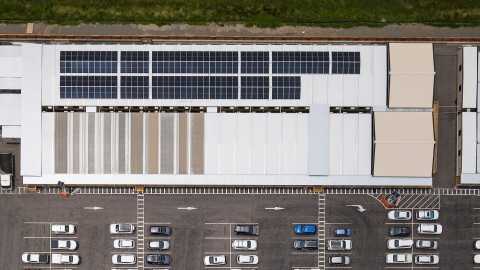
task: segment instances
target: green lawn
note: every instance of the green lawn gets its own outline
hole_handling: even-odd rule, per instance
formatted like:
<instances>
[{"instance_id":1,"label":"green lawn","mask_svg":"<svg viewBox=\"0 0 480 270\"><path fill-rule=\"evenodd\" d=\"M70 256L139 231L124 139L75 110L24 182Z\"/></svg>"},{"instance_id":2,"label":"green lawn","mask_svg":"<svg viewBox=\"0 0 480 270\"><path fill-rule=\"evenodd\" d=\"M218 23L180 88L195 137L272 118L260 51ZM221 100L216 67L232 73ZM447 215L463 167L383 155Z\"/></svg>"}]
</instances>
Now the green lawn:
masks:
<instances>
[{"instance_id":1,"label":"green lawn","mask_svg":"<svg viewBox=\"0 0 480 270\"><path fill-rule=\"evenodd\" d=\"M156 24L160 25L183 22L191 24L197 24L216 23L220 25L242 23L248 26L275 27L286 25L330 26L337 27L345 27L362 25L375 26L382 26L388 23L395 23L418 22L431 25L458 26L480 26L480 0L321 0L168 0L95 0L50 0L0 0L0 22L15 23L31 21L73 25L81 23L119 23Z\"/></svg>"}]
</instances>

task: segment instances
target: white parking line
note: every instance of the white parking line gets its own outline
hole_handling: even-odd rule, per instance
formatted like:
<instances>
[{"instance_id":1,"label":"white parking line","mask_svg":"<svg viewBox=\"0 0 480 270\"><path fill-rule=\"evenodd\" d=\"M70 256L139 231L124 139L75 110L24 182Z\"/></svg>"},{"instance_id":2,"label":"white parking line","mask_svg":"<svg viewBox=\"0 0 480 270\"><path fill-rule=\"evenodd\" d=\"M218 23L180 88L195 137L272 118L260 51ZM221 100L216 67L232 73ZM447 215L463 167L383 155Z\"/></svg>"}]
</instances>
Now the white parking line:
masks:
<instances>
[{"instance_id":1,"label":"white parking line","mask_svg":"<svg viewBox=\"0 0 480 270\"><path fill-rule=\"evenodd\" d=\"M301 223L290 223L293 225L300 225L304 224L311 225L309 224L314 225L318 222L305 222Z\"/></svg>"},{"instance_id":2,"label":"white parking line","mask_svg":"<svg viewBox=\"0 0 480 270\"><path fill-rule=\"evenodd\" d=\"M53 237L49 236L25 236L22 238L27 239L50 239ZM53 238L66 239L76 239L79 237L69 236L58 236L54 235Z\"/></svg>"},{"instance_id":3,"label":"white parking line","mask_svg":"<svg viewBox=\"0 0 480 270\"><path fill-rule=\"evenodd\" d=\"M37 221L39 222L33 221L26 221L28 222L24 222L24 224L77 224L77 222L43 222Z\"/></svg>"},{"instance_id":4,"label":"white parking line","mask_svg":"<svg viewBox=\"0 0 480 270\"><path fill-rule=\"evenodd\" d=\"M349 222L351 223L338 223L332 222L334 223L327 223L327 222L324 224L337 225L350 225L353 223Z\"/></svg>"},{"instance_id":5,"label":"white parking line","mask_svg":"<svg viewBox=\"0 0 480 270\"><path fill-rule=\"evenodd\" d=\"M248 253L249 254L258 254L258 251L252 251L248 250L250 251L244 250L246 251L232 251L231 254L246 254L247 251ZM210 251L206 251L202 253L207 254L223 254L225 251L216 252Z\"/></svg>"},{"instance_id":6,"label":"white parking line","mask_svg":"<svg viewBox=\"0 0 480 270\"><path fill-rule=\"evenodd\" d=\"M258 225L258 223L254 223L242 222L232 222L228 223L204 223L207 225L227 225L238 224L253 225Z\"/></svg>"},{"instance_id":7,"label":"white parking line","mask_svg":"<svg viewBox=\"0 0 480 270\"><path fill-rule=\"evenodd\" d=\"M168 222L147 222L149 223L145 222L143 223L146 225L153 225L157 224L162 225L169 225L172 223Z\"/></svg>"}]
</instances>

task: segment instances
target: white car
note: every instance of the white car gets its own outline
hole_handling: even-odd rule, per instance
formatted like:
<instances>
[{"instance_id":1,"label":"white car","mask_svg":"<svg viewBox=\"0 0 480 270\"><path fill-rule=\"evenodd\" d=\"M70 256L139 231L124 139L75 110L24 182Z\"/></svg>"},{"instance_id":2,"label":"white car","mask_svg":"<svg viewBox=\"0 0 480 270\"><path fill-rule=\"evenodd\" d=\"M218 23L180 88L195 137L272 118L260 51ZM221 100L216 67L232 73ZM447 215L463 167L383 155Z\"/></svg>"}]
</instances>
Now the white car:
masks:
<instances>
[{"instance_id":1,"label":"white car","mask_svg":"<svg viewBox=\"0 0 480 270\"><path fill-rule=\"evenodd\" d=\"M474 245L474 249L479 250L480 250L480 240L475 240Z\"/></svg>"},{"instance_id":2,"label":"white car","mask_svg":"<svg viewBox=\"0 0 480 270\"><path fill-rule=\"evenodd\" d=\"M118 239L114 240L114 248L123 249L131 249L135 248L135 241L131 239Z\"/></svg>"},{"instance_id":3,"label":"white car","mask_svg":"<svg viewBox=\"0 0 480 270\"><path fill-rule=\"evenodd\" d=\"M136 256L132 254L114 254L112 257L112 263L116 265L122 264L120 265L127 264L135 264L136 262Z\"/></svg>"},{"instance_id":4,"label":"white car","mask_svg":"<svg viewBox=\"0 0 480 270\"><path fill-rule=\"evenodd\" d=\"M351 250L352 248L352 241L350 240L329 240L327 243L327 250Z\"/></svg>"},{"instance_id":5,"label":"white car","mask_svg":"<svg viewBox=\"0 0 480 270\"><path fill-rule=\"evenodd\" d=\"M239 264L243 264L254 265L258 264L258 262L259 260L257 255L238 255L237 258L237 263Z\"/></svg>"},{"instance_id":6,"label":"white car","mask_svg":"<svg viewBox=\"0 0 480 270\"><path fill-rule=\"evenodd\" d=\"M66 234L70 235L75 234L75 226L71 224L52 224L51 226L51 230L52 234Z\"/></svg>"},{"instance_id":7,"label":"white car","mask_svg":"<svg viewBox=\"0 0 480 270\"><path fill-rule=\"evenodd\" d=\"M390 239L389 241L388 239L387 245L388 249L404 249L411 248L414 243L413 240L409 239Z\"/></svg>"},{"instance_id":8,"label":"white car","mask_svg":"<svg viewBox=\"0 0 480 270\"><path fill-rule=\"evenodd\" d=\"M80 258L78 255L70 254L53 254L51 255L52 259L52 264L67 264L76 265L80 264Z\"/></svg>"},{"instance_id":9,"label":"white car","mask_svg":"<svg viewBox=\"0 0 480 270\"><path fill-rule=\"evenodd\" d=\"M55 250L73 250L77 249L78 245L76 241L72 240L60 240L52 239L51 242L51 248Z\"/></svg>"},{"instance_id":10,"label":"white car","mask_svg":"<svg viewBox=\"0 0 480 270\"><path fill-rule=\"evenodd\" d=\"M23 253L22 256L22 260L24 263L41 264L47 264L49 261L49 255L44 253Z\"/></svg>"},{"instance_id":11,"label":"white car","mask_svg":"<svg viewBox=\"0 0 480 270\"><path fill-rule=\"evenodd\" d=\"M111 224L110 227L110 234L133 234L135 231L135 226L132 224Z\"/></svg>"},{"instance_id":12,"label":"white car","mask_svg":"<svg viewBox=\"0 0 480 270\"><path fill-rule=\"evenodd\" d=\"M410 220L411 218L411 211L403 210L391 210L388 214L388 219L391 220Z\"/></svg>"},{"instance_id":13,"label":"white car","mask_svg":"<svg viewBox=\"0 0 480 270\"><path fill-rule=\"evenodd\" d=\"M256 250L257 248L257 244L256 240L234 240L232 244L232 248L236 250Z\"/></svg>"},{"instance_id":14,"label":"white car","mask_svg":"<svg viewBox=\"0 0 480 270\"><path fill-rule=\"evenodd\" d=\"M430 254L428 255L416 255L415 258L415 264L438 264L439 262L439 256L437 255Z\"/></svg>"},{"instance_id":15,"label":"white car","mask_svg":"<svg viewBox=\"0 0 480 270\"><path fill-rule=\"evenodd\" d=\"M419 225L417 230L419 234L441 234L442 232L442 226L439 224L434 223L430 224L422 224L424 223L420 224Z\"/></svg>"},{"instance_id":16,"label":"white car","mask_svg":"<svg viewBox=\"0 0 480 270\"><path fill-rule=\"evenodd\" d=\"M418 210L416 214L416 219L419 220L438 220L439 216L439 211L435 210Z\"/></svg>"},{"instance_id":17,"label":"white car","mask_svg":"<svg viewBox=\"0 0 480 270\"><path fill-rule=\"evenodd\" d=\"M476 264L480 264L480 254L475 254L474 257L474 263Z\"/></svg>"},{"instance_id":18,"label":"white car","mask_svg":"<svg viewBox=\"0 0 480 270\"><path fill-rule=\"evenodd\" d=\"M204 259L204 265L207 266L223 265L226 264L226 256L224 255L212 255L210 256L205 256Z\"/></svg>"},{"instance_id":19,"label":"white car","mask_svg":"<svg viewBox=\"0 0 480 270\"><path fill-rule=\"evenodd\" d=\"M397 263L411 263L412 261L412 254L387 254L386 257L386 263L390 264Z\"/></svg>"},{"instance_id":20,"label":"white car","mask_svg":"<svg viewBox=\"0 0 480 270\"><path fill-rule=\"evenodd\" d=\"M437 249L438 247L438 242L435 240L417 240L416 243L416 248L421 249Z\"/></svg>"},{"instance_id":21,"label":"white car","mask_svg":"<svg viewBox=\"0 0 480 270\"><path fill-rule=\"evenodd\" d=\"M157 241L150 241L148 244L148 249L157 250L168 250L170 247L170 245L169 241L164 240L161 240Z\"/></svg>"}]
</instances>

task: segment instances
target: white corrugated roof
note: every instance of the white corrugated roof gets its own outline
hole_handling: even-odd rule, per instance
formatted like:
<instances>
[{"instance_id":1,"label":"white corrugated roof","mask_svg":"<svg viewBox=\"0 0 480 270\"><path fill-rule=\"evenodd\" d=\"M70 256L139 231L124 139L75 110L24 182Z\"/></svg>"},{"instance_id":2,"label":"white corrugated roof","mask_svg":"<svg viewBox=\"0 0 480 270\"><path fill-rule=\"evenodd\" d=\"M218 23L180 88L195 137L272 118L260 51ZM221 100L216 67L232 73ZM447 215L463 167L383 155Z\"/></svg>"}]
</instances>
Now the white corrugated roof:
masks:
<instances>
[{"instance_id":1,"label":"white corrugated roof","mask_svg":"<svg viewBox=\"0 0 480 270\"><path fill-rule=\"evenodd\" d=\"M375 141L374 176L422 177L431 177L432 172L434 141L433 132L433 120L431 112L375 112L374 116L375 126Z\"/></svg>"},{"instance_id":2,"label":"white corrugated roof","mask_svg":"<svg viewBox=\"0 0 480 270\"><path fill-rule=\"evenodd\" d=\"M434 70L433 45L430 43L389 43L389 49L390 67L389 106L393 108L431 108L433 104Z\"/></svg>"},{"instance_id":3,"label":"white corrugated roof","mask_svg":"<svg viewBox=\"0 0 480 270\"><path fill-rule=\"evenodd\" d=\"M2 138L9 138L20 139L21 137L21 127L17 125L13 126L2 126L2 132L1 134Z\"/></svg>"},{"instance_id":4,"label":"white corrugated roof","mask_svg":"<svg viewBox=\"0 0 480 270\"><path fill-rule=\"evenodd\" d=\"M330 175L371 175L371 167L372 121L371 114L341 114L335 113L330 115Z\"/></svg>"},{"instance_id":5,"label":"white corrugated roof","mask_svg":"<svg viewBox=\"0 0 480 270\"><path fill-rule=\"evenodd\" d=\"M463 94L462 105L463 108L477 108L477 85L478 81L477 77L478 65L477 61L478 57L477 47L462 47L463 52L462 77L463 78L462 87Z\"/></svg>"},{"instance_id":6,"label":"white corrugated roof","mask_svg":"<svg viewBox=\"0 0 480 270\"><path fill-rule=\"evenodd\" d=\"M477 114L476 112L462 112L462 148L462 156L461 154L462 162L462 173L476 173L477 171L476 165L477 161Z\"/></svg>"},{"instance_id":7,"label":"white corrugated roof","mask_svg":"<svg viewBox=\"0 0 480 270\"><path fill-rule=\"evenodd\" d=\"M0 126L7 125L21 125L21 94L0 94Z\"/></svg>"},{"instance_id":8,"label":"white corrugated roof","mask_svg":"<svg viewBox=\"0 0 480 270\"><path fill-rule=\"evenodd\" d=\"M42 162L41 149L42 149L41 122L42 68L42 45L38 44L23 44L22 49L22 83L21 106L21 145L21 174L24 176L42 176L41 164Z\"/></svg>"},{"instance_id":9,"label":"white corrugated roof","mask_svg":"<svg viewBox=\"0 0 480 270\"><path fill-rule=\"evenodd\" d=\"M326 105L312 105L310 108L309 124L308 133L309 131L308 152L308 175L330 175L330 155L329 157L331 140L330 135L330 108Z\"/></svg>"}]
</instances>

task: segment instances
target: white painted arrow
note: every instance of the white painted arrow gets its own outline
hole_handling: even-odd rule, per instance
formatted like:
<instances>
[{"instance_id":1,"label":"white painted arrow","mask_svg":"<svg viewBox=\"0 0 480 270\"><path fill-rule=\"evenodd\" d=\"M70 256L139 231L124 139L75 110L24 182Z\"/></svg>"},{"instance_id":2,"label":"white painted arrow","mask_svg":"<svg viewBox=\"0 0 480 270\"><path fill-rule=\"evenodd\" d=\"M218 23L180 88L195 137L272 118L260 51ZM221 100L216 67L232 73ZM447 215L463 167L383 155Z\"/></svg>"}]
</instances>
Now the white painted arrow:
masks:
<instances>
[{"instance_id":1,"label":"white painted arrow","mask_svg":"<svg viewBox=\"0 0 480 270\"><path fill-rule=\"evenodd\" d=\"M94 210L94 211L98 210L102 210L103 208L104 207L99 207L93 206L95 207L84 207L85 210Z\"/></svg>"},{"instance_id":2,"label":"white painted arrow","mask_svg":"<svg viewBox=\"0 0 480 270\"><path fill-rule=\"evenodd\" d=\"M268 207L264 209L269 210L273 210L277 211L279 210L283 210L285 209L281 207L277 207L269 208Z\"/></svg>"},{"instance_id":3,"label":"white painted arrow","mask_svg":"<svg viewBox=\"0 0 480 270\"><path fill-rule=\"evenodd\" d=\"M198 208L192 207L179 207L176 209L181 210L188 210L188 211L192 210L196 210Z\"/></svg>"},{"instance_id":4,"label":"white painted arrow","mask_svg":"<svg viewBox=\"0 0 480 270\"><path fill-rule=\"evenodd\" d=\"M361 205L345 205L348 206L355 207L359 208L357 209L359 212L363 212L367 210Z\"/></svg>"}]
</instances>

